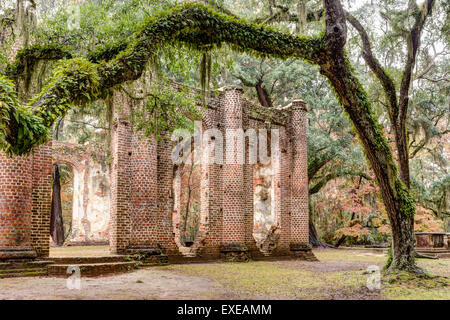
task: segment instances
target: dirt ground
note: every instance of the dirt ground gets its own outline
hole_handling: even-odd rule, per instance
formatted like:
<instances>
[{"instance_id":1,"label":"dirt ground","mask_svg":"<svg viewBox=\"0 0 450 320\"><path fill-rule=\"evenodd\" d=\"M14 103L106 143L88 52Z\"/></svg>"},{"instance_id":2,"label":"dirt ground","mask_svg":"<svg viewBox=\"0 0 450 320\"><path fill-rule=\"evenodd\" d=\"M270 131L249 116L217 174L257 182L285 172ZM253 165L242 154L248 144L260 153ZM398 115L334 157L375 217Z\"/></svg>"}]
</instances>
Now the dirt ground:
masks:
<instances>
[{"instance_id":1,"label":"dirt ground","mask_svg":"<svg viewBox=\"0 0 450 320\"><path fill-rule=\"evenodd\" d=\"M419 283L412 281L406 281L401 284L392 284L385 282L381 273L381 289L368 290L367 283L371 274L367 272L368 268L382 267L386 259L384 254L366 250L327 250L314 250L320 262L294 261L260 261L245 263L218 263L179 265L172 265L160 267L151 267L123 274L93 278L81 278L81 289L67 289L67 279L47 277L0 279L0 299L215 299L364 299L450 299L450 259L430 260L419 260L419 264L432 274L444 277L438 285L434 282ZM61 251L53 255L63 255Z\"/></svg>"}]
</instances>

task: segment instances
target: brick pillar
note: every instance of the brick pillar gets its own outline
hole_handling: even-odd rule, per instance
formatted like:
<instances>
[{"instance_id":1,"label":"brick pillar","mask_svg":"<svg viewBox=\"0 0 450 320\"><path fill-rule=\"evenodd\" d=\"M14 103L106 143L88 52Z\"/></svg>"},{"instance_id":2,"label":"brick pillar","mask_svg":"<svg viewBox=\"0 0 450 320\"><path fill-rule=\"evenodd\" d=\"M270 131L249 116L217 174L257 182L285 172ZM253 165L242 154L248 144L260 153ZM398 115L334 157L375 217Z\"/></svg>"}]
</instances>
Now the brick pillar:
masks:
<instances>
[{"instance_id":1,"label":"brick pillar","mask_svg":"<svg viewBox=\"0 0 450 320\"><path fill-rule=\"evenodd\" d=\"M126 118L131 102L127 97L120 93L115 93L112 99L113 121L111 136L111 189L110 212L110 250L114 253L125 253L129 245L131 228L130 219L131 193L131 162L132 148L131 144L132 140L131 124Z\"/></svg>"},{"instance_id":2,"label":"brick pillar","mask_svg":"<svg viewBox=\"0 0 450 320\"><path fill-rule=\"evenodd\" d=\"M32 158L29 156L24 156L12 158L7 158L2 151L0 154L0 260L4 259L19 258L34 258L37 254L31 245L31 220L32 198Z\"/></svg>"},{"instance_id":3,"label":"brick pillar","mask_svg":"<svg viewBox=\"0 0 450 320\"><path fill-rule=\"evenodd\" d=\"M155 246L159 240L159 232L158 228L160 224L158 217L158 207L157 209L158 193L157 164L157 142L155 138L150 138L144 137L142 133L134 133L132 139L132 150L131 163L132 173L131 209L130 218L132 224L130 246Z\"/></svg>"},{"instance_id":4,"label":"brick pillar","mask_svg":"<svg viewBox=\"0 0 450 320\"><path fill-rule=\"evenodd\" d=\"M280 133L279 151L278 158L278 167L274 175L274 179L275 197L274 202L276 219L278 226L280 229L280 236L276 250L277 254L284 255L289 252L291 225L291 218L289 213L291 197L291 150L289 142L289 136L285 127L281 126L279 127Z\"/></svg>"},{"instance_id":5,"label":"brick pillar","mask_svg":"<svg viewBox=\"0 0 450 320\"><path fill-rule=\"evenodd\" d=\"M223 110L223 119L225 134L225 161L223 167L223 224L222 243L221 250L227 260L246 260L248 251L245 245L246 237L245 215L244 182L244 163L239 163L243 156L243 150L240 144L239 138L230 136L230 129L237 129L242 130L242 104L241 97L242 89L238 88L225 89L221 97L221 106ZM234 150L231 150L234 145Z\"/></svg>"},{"instance_id":6,"label":"brick pillar","mask_svg":"<svg viewBox=\"0 0 450 320\"><path fill-rule=\"evenodd\" d=\"M220 249L222 244L223 224L222 193L223 195L222 172L223 164L215 162L216 154L220 154L219 148L223 144L224 134L219 128L219 122L221 122L221 114L216 118L216 110L211 109L203 110L203 130L201 138L201 206L201 224L200 229L202 240L204 246L201 250L201 254L207 256L216 258L220 256ZM206 130L215 130L218 136L214 134L211 136L205 134Z\"/></svg>"},{"instance_id":7,"label":"brick pillar","mask_svg":"<svg viewBox=\"0 0 450 320\"><path fill-rule=\"evenodd\" d=\"M252 256L261 254L257 246L255 239L253 235L254 225L254 169L255 165L250 163L249 157L250 153L251 143L256 142L256 147L258 142L254 141L249 137L245 142L245 162L243 170L244 172L244 199L245 207L244 205L245 225L245 243L247 248L249 252ZM257 121L252 120L248 119L248 114L246 114L244 109L243 127L248 130L253 128L258 135L258 125Z\"/></svg>"},{"instance_id":8,"label":"brick pillar","mask_svg":"<svg viewBox=\"0 0 450 320\"><path fill-rule=\"evenodd\" d=\"M308 203L308 187L307 164L307 140L306 136L307 120L306 114L307 108L306 103L301 100L294 100L291 105L292 114L291 119L292 162L291 183L291 216L290 249L295 254L309 248L309 226Z\"/></svg>"},{"instance_id":9,"label":"brick pillar","mask_svg":"<svg viewBox=\"0 0 450 320\"><path fill-rule=\"evenodd\" d=\"M32 225L31 242L39 257L49 257L50 235L50 224L51 204L52 190L51 186L52 180L52 144L51 140L48 144L42 145L36 150L33 153L32 157L33 161L32 186L32 210L31 215Z\"/></svg>"},{"instance_id":10,"label":"brick pillar","mask_svg":"<svg viewBox=\"0 0 450 320\"><path fill-rule=\"evenodd\" d=\"M162 253L173 255L177 255L179 252L175 240L172 217L174 205L173 182L173 168L174 168L172 160L172 145L166 134L165 137L157 142L157 167L156 176L158 189L157 190L157 203L158 217L156 222L158 233L157 245L162 249Z\"/></svg>"}]
</instances>

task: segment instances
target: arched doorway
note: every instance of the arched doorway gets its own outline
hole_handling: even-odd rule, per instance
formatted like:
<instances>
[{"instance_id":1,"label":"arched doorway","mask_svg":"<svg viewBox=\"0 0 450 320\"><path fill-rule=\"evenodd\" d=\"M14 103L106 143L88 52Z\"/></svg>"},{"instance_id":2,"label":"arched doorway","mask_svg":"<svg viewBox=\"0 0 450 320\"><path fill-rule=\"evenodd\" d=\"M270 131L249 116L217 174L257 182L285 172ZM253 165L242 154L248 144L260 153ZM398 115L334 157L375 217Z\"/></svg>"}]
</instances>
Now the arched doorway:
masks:
<instances>
[{"instance_id":1,"label":"arched doorway","mask_svg":"<svg viewBox=\"0 0 450 320\"><path fill-rule=\"evenodd\" d=\"M109 226L110 180L109 167L105 159L101 157L91 149L89 145L85 146L67 142L54 141L53 146L53 167L59 166L60 170L61 194L61 204L64 220L64 245L107 245L109 240Z\"/></svg>"},{"instance_id":2,"label":"arched doorway","mask_svg":"<svg viewBox=\"0 0 450 320\"><path fill-rule=\"evenodd\" d=\"M192 256L196 255L200 247L199 238L203 235L202 220L201 195L202 167L201 163L194 163L191 162L179 164L174 166L174 175L173 184L174 198L173 225L175 237L175 241L181 253L185 255Z\"/></svg>"},{"instance_id":3,"label":"arched doorway","mask_svg":"<svg viewBox=\"0 0 450 320\"><path fill-rule=\"evenodd\" d=\"M276 206L277 196L276 192L279 175L279 163L278 140L278 136L274 134L273 140L276 142L272 144L272 131L263 129L259 133L259 137L258 141L259 147L259 162L253 165L253 205L254 213L253 236L258 247L264 255L269 255L276 249L280 235L280 231L278 225L276 210Z\"/></svg>"},{"instance_id":4,"label":"arched doorway","mask_svg":"<svg viewBox=\"0 0 450 320\"><path fill-rule=\"evenodd\" d=\"M56 246L62 246L66 241L72 231L72 220L74 200L73 198L74 190L74 175L72 166L62 163L54 163L52 171L52 193L51 216L50 230L51 238L51 245Z\"/></svg>"}]
</instances>

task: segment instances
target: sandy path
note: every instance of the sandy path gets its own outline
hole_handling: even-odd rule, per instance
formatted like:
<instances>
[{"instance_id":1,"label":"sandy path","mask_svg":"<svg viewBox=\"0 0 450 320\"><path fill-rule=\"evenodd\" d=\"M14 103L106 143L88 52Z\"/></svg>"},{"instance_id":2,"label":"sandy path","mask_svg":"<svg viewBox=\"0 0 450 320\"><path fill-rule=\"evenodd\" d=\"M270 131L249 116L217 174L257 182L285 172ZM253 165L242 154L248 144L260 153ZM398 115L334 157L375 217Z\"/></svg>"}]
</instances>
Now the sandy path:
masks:
<instances>
[{"instance_id":1,"label":"sandy path","mask_svg":"<svg viewBox=\"0 0 450 320\"><path fill-rule=\"evenodd\" d=\"M81 278L81 290L68 290L67 285L67 280L63 278L53 278L45 277L0 279L0 299L123 299L232 299L236 297L219 284L205 278L180 274L168 271L162 271L155 268L138 270L134 272L112 276L92 278Z\"/></svg>"}]
</instances>

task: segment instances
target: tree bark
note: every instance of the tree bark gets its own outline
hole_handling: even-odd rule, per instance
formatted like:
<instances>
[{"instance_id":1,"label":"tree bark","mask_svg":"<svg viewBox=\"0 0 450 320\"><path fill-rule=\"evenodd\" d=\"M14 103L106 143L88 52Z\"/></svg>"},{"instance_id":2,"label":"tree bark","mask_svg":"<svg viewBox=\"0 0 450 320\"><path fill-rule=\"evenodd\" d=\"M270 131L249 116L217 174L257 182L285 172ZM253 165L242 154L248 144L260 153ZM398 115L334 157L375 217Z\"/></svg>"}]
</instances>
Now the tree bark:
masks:
<instances>
[{"instance_id":1,"label":"tree bark","mask_svg":"<svg viewBox=\"0 0 450 320\"><path fill-rule=\"evenodd\" d=\"M333 246L323 242L319 240L318 234L314 224L314 209L311 203L311 198L310 196L308 200L309 202L309 244L313 247L334 248Z\"/></svg>"},{"instance_id":2,"label":"tree bark","mask_svg":"<svg viewBox=\"0 0 450 320\"><path fill-rule=\"evenodd\" d=\"M270 96L267 90L263 85L263 81L264 80L260 79L255 86L255 87L257 93L258 99L261 105L267 108L271 108L272 106L272 101Z\"/></svg>"},{"instance_id":3,"label":"tree bark","mask_svg":"<svg viewBox=\"0 0 450 320\"><path fill-rule=\"evenodd\" d=\"M62 214L61 193L59 166L56 164L53 168L53 187L52 192L51 215L51 222L50 226L51 234L53 240L58 246L62 246L64 242L64 227Z\"/></svg>"},{"instance_id":4,"label":"tree bark","mask_svg":"<svg viewBox=\"0 0 450 320\"><path fill-rule=\"evenodd\" d=\"M413 228L415 208L413 199L404 183L400 180L390 147L378 123L375 119L366 93L357 79L354 75L343 48L346 41L347 34L345 18L345 13L339 0L324 0L327 42L327 52L324 56L324 60L320 65L320 72L328 78L335 89L341 103L352 121L377 180L391 225L393 238L392 249L393 249L392 260L389 266L390 270L404 270L414 272L422 272L415 265L414 243Z\"/></svg>"}]
</instances>

